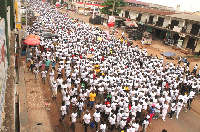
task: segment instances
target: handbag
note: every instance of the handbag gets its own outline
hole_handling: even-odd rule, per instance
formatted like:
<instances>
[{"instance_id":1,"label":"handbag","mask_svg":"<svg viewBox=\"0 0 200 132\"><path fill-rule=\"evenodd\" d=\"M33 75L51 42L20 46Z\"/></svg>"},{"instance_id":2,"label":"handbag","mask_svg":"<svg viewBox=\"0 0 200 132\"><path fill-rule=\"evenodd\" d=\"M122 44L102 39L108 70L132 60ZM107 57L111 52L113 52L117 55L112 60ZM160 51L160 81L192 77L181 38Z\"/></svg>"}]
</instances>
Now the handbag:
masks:
<instances>
[{"instance_id":1,"label":"handbag","mask_svg":"<svg viewBox=\"0 0 200 132\"><path fill-rule=\"evenodd\" d=\"M91 122L90 125L91 128L94 128L94 122Z\"/></svg>"}]
</instances>

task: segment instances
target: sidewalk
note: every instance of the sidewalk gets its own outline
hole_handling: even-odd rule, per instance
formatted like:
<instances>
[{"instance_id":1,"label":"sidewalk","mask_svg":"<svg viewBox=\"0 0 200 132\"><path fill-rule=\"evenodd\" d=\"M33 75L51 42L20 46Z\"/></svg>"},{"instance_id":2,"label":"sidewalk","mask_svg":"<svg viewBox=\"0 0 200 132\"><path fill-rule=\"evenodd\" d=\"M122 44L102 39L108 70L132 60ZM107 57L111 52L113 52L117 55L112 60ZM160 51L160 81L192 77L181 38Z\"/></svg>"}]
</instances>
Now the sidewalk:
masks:
<instances>
[{"instance_id":1,"label":"sidewalk","mask_svg":"<svg viewBox=\"0 0 200 132\"><path fill-rule=\"evenodd\" d=\"M26 66L26 64L24 60L23 62L23 66L21 66L20 71L20 84L18 88L21 89L19 93L20 103L20 127L21 131L28 132L26 131L35 132L51 132L52 130L51 124L49 118L47 111L45 109L45 102L43 90L39 82L40 82L38 78L38 83L35 83L35 77L33 73L30 72ZM38 77L39 78L39 74Z\"/></svg>"},{"instance_id":2,"label":"sidewalk","mask_svg":"<svg viewBox=\"0 0 200 132\"><path fill-rule=\"evenodd\" d=\"M19 114L20 120L19 118L20 122L20 131L22 132L26 132L30 131L29 121L27 104L26 89L24 78L24 67L21 66L19 72L20 76L19 74L19 82L17 86L17 87L19 94Z\"/></svg>"}]
</instances>

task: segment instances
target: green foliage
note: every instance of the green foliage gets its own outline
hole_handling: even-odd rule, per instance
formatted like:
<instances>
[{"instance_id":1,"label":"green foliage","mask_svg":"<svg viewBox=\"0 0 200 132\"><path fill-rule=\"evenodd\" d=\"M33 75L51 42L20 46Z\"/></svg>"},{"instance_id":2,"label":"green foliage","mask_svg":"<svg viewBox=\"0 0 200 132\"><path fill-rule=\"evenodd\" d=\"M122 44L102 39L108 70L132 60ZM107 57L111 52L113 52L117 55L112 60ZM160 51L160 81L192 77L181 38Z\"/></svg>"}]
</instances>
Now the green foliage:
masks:
<instances>
[{"instance_id":1,"label":"green foliage","mask_svg":"<svg viewBox=\"0 0 200 132\"><path fill-rule=\"evenodd\" d=\"M103 8L102 7L101 11L103 14L107 14L111 15L112 13L113 6L114 2L114 0L107 0L101 5L103 6L107 6ZM113 14L116 15L119 13L120 13L121 10L119 9L117 9L117 7L121 7L126 6L126 2L125 4L124 0L115 0L115 5ZM110 10L111 8L111 12Z\"/></svg>"}]
</instances>

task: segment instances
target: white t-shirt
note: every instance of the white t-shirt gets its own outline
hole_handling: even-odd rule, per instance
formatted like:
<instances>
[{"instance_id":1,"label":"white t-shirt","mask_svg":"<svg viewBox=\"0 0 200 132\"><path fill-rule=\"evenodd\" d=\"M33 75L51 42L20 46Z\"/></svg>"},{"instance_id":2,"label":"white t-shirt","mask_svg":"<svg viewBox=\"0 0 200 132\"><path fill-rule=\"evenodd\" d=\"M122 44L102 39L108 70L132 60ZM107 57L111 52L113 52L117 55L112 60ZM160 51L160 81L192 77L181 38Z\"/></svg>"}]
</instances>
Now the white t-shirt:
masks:
<instances>
[{"instance_id":1,"label":"white t-shirt","mask_svg":"<svg viewBox=\"0 0 200 132\"><path fill-rule=\"evenodd\" d=\"M47 73L47 71L42 71L41 74L42 74L42 78L45 78Z\"/></svg>"},{"instance_id":2,"label":"white t-shirt","mask_svg":"<svg viewBox=\"0 0 200 132\"><path fill-rule=\"evenodd\" d=\"M72 113L71 116L72 122L76 122L77 113Z\"/></svg>"},{"instance_id":3,"label":"white t-shirt","mask_svg":"<svg viewBox=\"0 0 200 132\"><path fill-rule=\"evenodd\" d=\"M85 123L88 124L90 123L90 118L91 120L90 114L85 114L83 117Z\"/></svg>"},{"instance_id":4,"label":"white t-shirt","mask_svg":"<svg viewBox=\"0 0 200 132\"><path fill-rule=\"evenodd\" d=\"M60 80L58 77L57 81L58 85L62 85L63 79L61 78Z\"/></svg>"},{"instance_id":5,"label":"white t-shirt","mask_svg":"<svg viewBox=\"0 0 200 132\"><path fill-rule=\"evenodd\" d=\"M84 104L83 102L78 102L77 105L80 111L81 109L82 111Z\"/></svg>"},{"instance_id":6,"label":"white t-shirt","mask_svg":"<svg viewBox=\"0 0 200 132\"><path fill-rule=\"evenodd\" d=\"M95 122L100 122L100 117L101 117L100 113L96 113L96 112L93 114Z\"/></svg>"},{"instance_id":7,"label":"white t-shirt","mask_svg":"<svg viewBox=\"0 0 200 132\"><path fill-rule=\"evenodd\" d=\"M34 70L35 75L37 75L39 72L39 70Z\"/></svg>"},{"instance_id":8,"label":"white t-shirt","mask_svg":"<svg viewBox=\"0 0 200 132\"><path fill-rule=\"evenodd\" d=\"M61 106L61 110L60 108L61 112L61 114L64 115L66 114L66 106Z\"/></svg>"},{"instance_id":9,"label":"white t-shirt","mask_svg":"<svg viewBox=\"0 0 200 132\"><path fill-rule=\"evenodd\" d=\"M52 83L52 91L57 91L57 83Z\"/></svg>"},{"instance_id":10,"label":"white t-shirt","mask_svg":"<svg viewBox=\"0 0 200 132\"><path fill-rule=\"evenodd\" d=\"M101 124L100 126L100 130L103 132L105 132L106 126L106 124Z\"/></svg>"},{"instance_id":11,"label":"white t-shirt","mask_svg":"<svg viewBox=\"0 0 200 132\"><path fill-rule=\"evenodd\" d=\"M70 105L70 96L68 95L69 96L65 96L63 99L64 102L65 100L65 105Z\"/></svg>"}]
</instances>

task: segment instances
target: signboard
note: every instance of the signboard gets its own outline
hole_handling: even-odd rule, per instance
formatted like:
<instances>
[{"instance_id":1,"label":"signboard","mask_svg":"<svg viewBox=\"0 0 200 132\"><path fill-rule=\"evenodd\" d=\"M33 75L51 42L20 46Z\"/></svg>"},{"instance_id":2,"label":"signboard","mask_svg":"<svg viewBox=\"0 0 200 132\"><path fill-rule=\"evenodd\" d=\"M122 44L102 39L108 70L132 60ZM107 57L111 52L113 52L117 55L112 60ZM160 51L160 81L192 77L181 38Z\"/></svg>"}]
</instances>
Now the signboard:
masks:
<instances>
[{"instance_id":1,"label":"signboard","mask_svg":"<svg viewBox=\"0 0 200 132\"><path fill-rule=\"evenodd\" d=\"M60 5L60 3L58 2L56 2L56 6L59 7Z\"/></svg>"},{"instance_id":2,"label":"signboard","mask_svg":"<svg viewBox=\"0 0 200 132\"><path fill-rule=\"evenodd\" d=\"M0 79L0 125L1 127L2 117L2 113L4 98L5 90L6 86L7 74L7 67L8 67L6 55L7 51L6 45L5 32L5 23L4 19L1 19L0 22L0 76L1 74Z\"/></svg>"},{"instance_id":3,"label":"signboard","mask_svg":"<svg viewBox=\"0 0 200 132\"><path fill-rule=\"evenodd\" d=\"M109 28L110 27L114 27L115 19L115 17L113 16L109 16L108 23Z\"/></svg>"}]
</instances>

